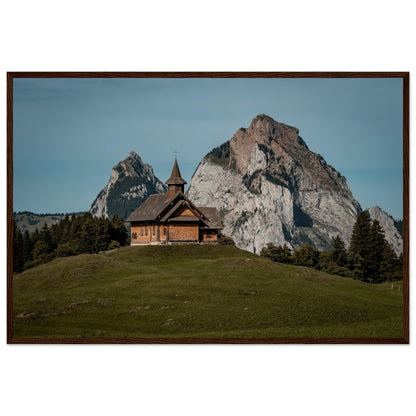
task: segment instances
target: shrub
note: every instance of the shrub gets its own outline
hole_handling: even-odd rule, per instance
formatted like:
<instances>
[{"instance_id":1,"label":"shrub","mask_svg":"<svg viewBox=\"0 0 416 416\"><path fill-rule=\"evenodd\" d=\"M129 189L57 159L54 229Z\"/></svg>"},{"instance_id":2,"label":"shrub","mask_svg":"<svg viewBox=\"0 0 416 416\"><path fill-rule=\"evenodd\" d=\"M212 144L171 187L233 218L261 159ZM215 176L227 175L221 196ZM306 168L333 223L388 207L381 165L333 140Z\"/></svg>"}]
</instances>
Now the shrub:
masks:
<instances>
[{"instance_id":1,"label":"shrub","mask_svg":"<svg viewBox=\"0 0 416 416\"><path fill-rule=\"evenodd\" d=\"M268 243L267 246L263 247L260 254L261 256L269 258L273 261L285 263L291 263L292 261L292 253L289 247L285 244L282 246L275 246L271 243Z\"/></svg>"},{"instance_id":2,"label":"shrub","mask_svg":"<svg viewBox=\"0 0 416 416\"><path fill-rule=\"evenodd\" d=\"M115 249L120 248L120 243L118 241L112 240L109 245L108 248L108 250L112 250Z\"/></svg>"},{"instance_id":3,"label":"shrub","mask_svg":"<svg viewBox=\"0 0 416 416\"><path fill-rule=\"evenodd\" d=\"M314 267L318 265L320 253L319 250L308 244L304 244L298 249L294 251L293 256L293 263L297 265L305 266L310 267Z\"/></svg>"},{"instance_id":4,"label":"shrub","mask_svg":"<svg viewBox=\"0 0 416 416\"><path fill-rule=\"evenodd\" d=\"M235 242L234 241L231 237L223 235L221 232L219 232L218 237L218 244L221 245L235 246Z\"/></svg>"}]
</instances>

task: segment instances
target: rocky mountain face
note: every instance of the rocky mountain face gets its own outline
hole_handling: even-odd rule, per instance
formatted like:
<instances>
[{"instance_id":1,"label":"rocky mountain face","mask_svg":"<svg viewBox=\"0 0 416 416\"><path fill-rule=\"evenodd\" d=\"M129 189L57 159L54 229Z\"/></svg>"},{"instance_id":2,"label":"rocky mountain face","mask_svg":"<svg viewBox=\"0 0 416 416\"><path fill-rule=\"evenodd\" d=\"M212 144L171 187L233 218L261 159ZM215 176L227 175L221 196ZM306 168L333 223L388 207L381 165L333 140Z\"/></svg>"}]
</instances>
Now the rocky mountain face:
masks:
<instances>
[{"instance_id":1,"label":"rocky mountain face","mask_svg":"<svg viewBox=\"0 0 416 416\"><path fill-rule=\"evenodd\" d=\"M134 152L131 151L127 158L113 167L110 178L106 186L100 192L93 203L90 210L91 214L98 217L112 218L115 214L125 219L141 204L152 194L167 192L167 186L160 181L155 175L151 166L142 162L141 158Z\"/></svg>"},{"instance_id":2,"label":"rocky mountain face","mask_svg":"<svg viewBox=\"0 0 416 416\"><path fill-rule=\"evenodd\" d=\"M329 248L332 240L338 233L348 245L354 223L361 209L359 204L353 197L345 178L324 160L322 156L309 150L305 142L299 135L298 129L276 121L265 115L259 115L253 119L248 128L240 128L229 141L214 149L205 156L194 173L188 192L189 198L198 206L215 206L219 211L224 227L223 232L234 239L238 247L258 253L269 242L278 245L285 243L292 248L298 247L304 243L309 243L321 249Z\"/></svg>"},{"instance_id":3,"label":"rocky mountain face","mask_svg":"<svg viewBox=\"0 0 416 416\"><path fill-rule=\"evenodd\" d=\"M396 226L394 219L381 209L377 206L370 208L368 210L371 220L377 220L383 228L385 235L386 240L388 241L396 253L398 255L403 252L403 240Z\"/></svg>"}]
</instances>

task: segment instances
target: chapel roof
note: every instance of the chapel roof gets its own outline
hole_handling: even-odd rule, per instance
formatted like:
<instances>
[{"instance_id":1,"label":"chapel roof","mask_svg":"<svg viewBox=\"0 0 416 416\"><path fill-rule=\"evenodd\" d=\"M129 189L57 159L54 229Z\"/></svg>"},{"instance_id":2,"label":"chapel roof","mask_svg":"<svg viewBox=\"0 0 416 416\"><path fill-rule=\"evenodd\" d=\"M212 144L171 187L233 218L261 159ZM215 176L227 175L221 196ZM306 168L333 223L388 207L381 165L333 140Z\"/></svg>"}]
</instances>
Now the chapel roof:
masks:
<instances>
[{"instance_id":1,"label":"chapel roof","mask_svg":"<svg viewBox=\"0 0 416 416\"><path fill-rule=\"evenodd\" d=\"M160 213L165 207L169 206L169 204L176 196L169 198L167 192L162 194L158 194L150 195L143 204L140 205L126 220L127 222L138 221L148 221L155 220Z\"/></svg>"},{"instance_id":2,"label":"chapel roof","mask_svg":"<svg viewBox=\"0 0 416 416\"><path fill-rule=\"evenodd\" d=\"M176 203L161 219L162 223L172 217L175 212L181 207L186 205L187 201L191 210L197 209L196 210L197 212L199 208L195 207L185 196L182 198L178 198L177 202Z\"/></svg>"},{"instance_id":3,"label":"chapel roof","mask_svg":"<svg viewBox=\"0 0 416 416\"><path fill-rule=\"evenodd\" d=\"M175 160L171 175L171 176L165 183L168 185L182 185L187 183L181 176L178 164L176 158L175 159Z\"/></svg>"},{"instance_id":4,"label":"chapel roof","mask_svg":"<svg viewBox=\"0 0 416 416\"><path fill-rule=\"evenodd\" d=\"M207 224L209 228L218 229L222 229L222 224L217 209L214 207L197 207L208 220L208 224Z\"/></svg>"},{"instance_id":5,"label":"chapel roof","mask_svg":"<svg viewBox=\"0 0 416 416\"><path fill-rule=\"evenodd\" d=\"M220 229L222 226L216 207L197 207L181 192L169 198L167 193L161 194L156 194L149 196L147 200L134 211L126 220L127 222L154 221L158 220L162 222L168 221L175 218L174 214L177 209L184 204L185 201L189 203L190 207L195 209L202 214L201 221L204 228ZM181 218L185 221L189 220L183 217Z\"/></svg>"}]
</instances>

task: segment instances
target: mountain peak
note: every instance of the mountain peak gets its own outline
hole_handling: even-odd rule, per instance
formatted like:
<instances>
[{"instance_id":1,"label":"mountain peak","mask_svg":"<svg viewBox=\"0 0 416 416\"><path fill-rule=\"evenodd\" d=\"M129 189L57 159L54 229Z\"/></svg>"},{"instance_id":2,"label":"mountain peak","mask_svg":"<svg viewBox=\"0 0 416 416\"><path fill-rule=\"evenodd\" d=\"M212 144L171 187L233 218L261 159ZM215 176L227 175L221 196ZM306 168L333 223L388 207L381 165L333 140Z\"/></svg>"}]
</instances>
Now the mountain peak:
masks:
<instances>
[{"instance_id":1,"label":"mountain peak","mask_svg":"<svg viewBox=\"0 0 416 416\"><path fill-rule=\"evenodd\" d=\"M134 159L138 158L140 159L139 155L134 151L130 151L128 155L128 158L134 158Z\"/></svg>"},{"instance_id":2,"label":"mountain peak","mask_svg":"<svg viewBox=\"0 0 416 416\"><path fill-rule=\"evenodd\" d=\"M251 137L250 138L255 141L260 141L264 138L275 138L279 135L276 135L279 127L279 123L269 116L265 114L260 114L255 117L251 122L248 129L244 129L244 133L249 133Z\"/></svg>"},{"instance_id":3,"label":"mountain peak","mask_svg":"<svg viewBox=\"0 0 416 416\"><path fill-rule=\"evenodd\" d=\"M307 163L312 153L304 141L299 135L299 130L295 127L290 126L276 121L271 117L265 114L258 114L251 122L247 129L241 128L237 131L229 142L229 166L234 167L243 175L253 170L254 165L250 167L253 157L262 159L259 149L264 153L264 159L269 164L273 159L277 160L283 157L287 160L289 156L296 163L302 164ZM320 164L316 162L315 167L320 168ZM264 165L263 161L260 165Z\"/></svg>"},{"instance_id":4,"label":"mountain peak","mask_svg":"<svg viewBox=\"0 0 416 416\"><path fill-rule=\"evenodd\" d=\"M268 124L269 123L276 123L278 122L271 117L265 114L260 114L253 118L253 119L250 125L251 126L258 123Z\"/></svg>"},{"instance_id":5,"label":"mountain peak","mask_svg":"<svg viewBox=\"0 0 416 416\"><path fill-rule=\"evenodd\" d=\"M248 129L256 132L261 135L267 135L271 138L277 138L280 136L285 135L287 136L289 132L293 138L297 140L299 129L279 122L275 120L271 117L265 114L259 114L252 120Z\"/></svg>"},{"instance_id":6,"label":"mountain peak","mask_svg":"<svg viewBox=\"0 0 416 416\"><path fill-rule=\"evenodd\" d=\"M127 158L120 162L120 163L129 161L135 163L139 163L140 165L144 165L143 161L142 160L138 154L134 151L130 151L127 157Z\"/></svg>"},{"instance_id":7,"label":"mountain peak","mask_svg":"<svg viewBox=\"0 0 416 416\"><path fill-rule=\"evenodd\" d=\"M311 151L300 136L297 128L278 122L266 114L258 114L251 122L248 128L240 128L229 141L214 149L203 159L193 176L188 192L189 197L201 204L214 203L222 216L225 234L233 237L240 248L253 250L253 245L258 251L269 242L276 244L288 243L294 248L306 242L321 248L329 248L333 237L339 234L347 243L360 207L358 203L353 197L345 178L326 162L322 156Z\"/></svg>"},{"instance_id":8,"label":"mountain peak","mask_svg":"<svg viewBox=\"0 0 416 416\"><path fill-rule=\"evenodd\" d=\"M153 169L150 165L143 162L139 155L135 152L131 151L126 159L120 161L117 165L112 168L110 179L105 187L98 195L92 205L90 210L91 214L100 217L112 217L114 214L126 219L149 195L166 192L167 187L154 175Z\"/></svg>"}]
</instances>

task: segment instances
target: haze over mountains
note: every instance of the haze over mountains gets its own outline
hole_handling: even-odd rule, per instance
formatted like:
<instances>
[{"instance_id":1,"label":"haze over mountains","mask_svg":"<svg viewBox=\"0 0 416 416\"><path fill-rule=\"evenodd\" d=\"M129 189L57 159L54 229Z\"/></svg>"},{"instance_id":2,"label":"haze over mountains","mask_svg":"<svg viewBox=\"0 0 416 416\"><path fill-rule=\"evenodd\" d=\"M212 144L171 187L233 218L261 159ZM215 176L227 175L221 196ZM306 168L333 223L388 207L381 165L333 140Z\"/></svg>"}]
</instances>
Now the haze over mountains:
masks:
<instances>
[{"instance_id":1,"label":"haze over mountains","mask_svg":"<svg viewBox=\"0 0 416 416\"><path fill-rule=\"evenodd\" d=\"M215 206L219 211L224 227L223 233L234 239L238 247L251 251L259 252L269 242L277 245L286 244L293 248L309 243L320 249L328 249L334 236L339 235L348 244L354 223L362 207L352 194L345 178L324 160L322 156L311 151L299 134L298 129L276 121L264 114L255 117L248 128L239 128L231 139L207 154L201 161L192 178L187 195L196 205ZM91 207L90 212L98 217L110 217L115 214L125 218L151 194L166 192L166 186L155 176L151 166L142 162L141 158L134 152L130 152L129 156L113 168L109 182L98 195ZM377 219L383 226L387 239L398 255L402 250L402 239L393 219L378 207L374 207L369 210L372 219Z\"/></svg>"}]
</instances>

